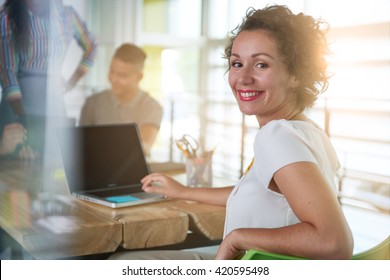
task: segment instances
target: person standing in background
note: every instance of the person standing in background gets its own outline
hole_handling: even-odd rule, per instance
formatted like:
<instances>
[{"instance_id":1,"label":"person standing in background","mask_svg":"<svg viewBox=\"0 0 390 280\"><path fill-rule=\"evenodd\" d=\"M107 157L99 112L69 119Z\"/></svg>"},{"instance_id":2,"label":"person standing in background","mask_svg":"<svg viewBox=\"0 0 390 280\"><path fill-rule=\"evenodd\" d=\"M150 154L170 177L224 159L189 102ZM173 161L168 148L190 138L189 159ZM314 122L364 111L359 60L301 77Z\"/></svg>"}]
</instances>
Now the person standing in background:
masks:
<instances>
[{"instance_id":1,"label":"person standing in background","mask_svg":"<svg viewBox=\"0 0 390 280\"><path fill-rule=\"evenodd\" d=\"M160 104L146 92L142 91L139 87L139 83L143 77L143 69L146 56L145 52L140 48L132 44L123 44L116 50L112 59L108 75L108 79L111 85L111 89L103 91L92 96L87 99L82 109L79 124L84 125L118 124L125 123L135 123L139 126L141 139L144 147L145 154L149 155L152 146L158 134L162 118L163 110Z\"/></svg>"},{"instance_id":2,"label":"person standing in background","mask_svg":"<svg viewBox=\"0 0 390 280\"><path fill-rule=\"evenodd\" d=\"M43 153L47 128L52 126L58 120L66 117L63 99L63 93L72 89L77 83L89 70L93 64L96 55L97 45L96 40L80 17L72 7L63 5L62 0L6 0L4 5L0 9L0 83L2 90L2 96L0 106L0 140L6 126L13 123L20 123L26 131L26 138L28 142L23 144L31 146L33 150ZM74 72L67 81L63 80L61 74L61 66L72 39L76 41L83 51L82 58Z\"/></svg>"}]
</instances>

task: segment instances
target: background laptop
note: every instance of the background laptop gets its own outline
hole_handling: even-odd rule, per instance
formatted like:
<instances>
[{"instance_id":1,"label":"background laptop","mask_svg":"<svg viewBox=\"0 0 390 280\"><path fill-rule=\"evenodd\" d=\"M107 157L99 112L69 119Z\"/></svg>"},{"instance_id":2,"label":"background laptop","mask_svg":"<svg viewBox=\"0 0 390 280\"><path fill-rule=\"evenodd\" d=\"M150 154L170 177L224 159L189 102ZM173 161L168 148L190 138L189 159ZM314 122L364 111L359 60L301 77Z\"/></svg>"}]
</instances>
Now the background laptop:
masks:
<instances>
[{"instance_id":1,"label":"background laptop","mask_svg":"<svg viewBox=\"0 0 390 280\"><path fill-rule=\"evenodd\" d=\"M164 198L160 195L156 194L149 194L142 191L140 180L149 173L149 167L146 162L141 142L137 125L133 123L131 124L109 125L93 126L71 127L64 127L56 129L56 137L59 148L70 193L78 198L110 207L116 208L153 202Z\"/></svg>"}]
</instances>

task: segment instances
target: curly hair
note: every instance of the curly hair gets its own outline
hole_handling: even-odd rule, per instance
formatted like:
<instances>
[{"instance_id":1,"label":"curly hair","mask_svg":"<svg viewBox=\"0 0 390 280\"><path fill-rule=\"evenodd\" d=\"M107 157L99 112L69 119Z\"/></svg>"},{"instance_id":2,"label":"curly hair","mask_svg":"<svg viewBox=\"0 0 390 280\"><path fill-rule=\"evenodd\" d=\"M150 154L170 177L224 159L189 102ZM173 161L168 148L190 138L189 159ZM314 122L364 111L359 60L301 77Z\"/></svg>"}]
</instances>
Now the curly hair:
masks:
<instances>
[{"instance_id":1,"label":"curly hair","mask_svg":"<svg viewBox=\"0 0 390 280\"><path fill-rule=\"evenodd\" d=\"M260 29L267 30L276 41L281 55L284 62L287 66L289 73L296 77L300 85L296 89L298 101L301 110L312 106L320 93L326 91L328 84L327 63L324 56L328 53L328 47L326 37L329 27L324 21L315 19L302 13L295 15L285 6L275 5L260 9L249 8L241 24L232 31L225 49L224 58L230 59L233 44L235 39L241 31L251 31Z\"/></svg>"},{"instance_id":2,"label":"curly hair","mask_svg":"<svg viewBox=\"0 0 390 280\"><path fill-rule=\"evenodd\" d=\"M7 12L14 40L16 45L19 49L27 46L30 36L29 17L27 4L25 0L6 0L4 6Z\"/></svg>"}]
</instances>

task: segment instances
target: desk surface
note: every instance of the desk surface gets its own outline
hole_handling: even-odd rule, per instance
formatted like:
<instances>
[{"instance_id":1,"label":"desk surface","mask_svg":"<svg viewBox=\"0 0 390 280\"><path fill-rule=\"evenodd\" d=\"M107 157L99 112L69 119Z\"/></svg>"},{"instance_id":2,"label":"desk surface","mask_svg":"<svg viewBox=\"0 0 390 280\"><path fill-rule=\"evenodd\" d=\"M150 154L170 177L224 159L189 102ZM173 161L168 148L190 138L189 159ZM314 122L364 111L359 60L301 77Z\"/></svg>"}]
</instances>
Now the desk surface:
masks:
<instances>
[{"instance_id":1,"label":"desk surface","mask_svg":"<svg viewBox=\"0 0 390 280\"><path fill-rule=\"evenodd\" d=\"M194 233L200 235L209 240L218 240L222 238L225 213L224 207L210 205L187 201L175 200L169 200L143 205L114 209L79 200L69 195L64 178L46 170L37 162L7 161L0 161L0 226L28 252L37 259L53 259L111 252L115 251L120 247L127 249L137 249L157 247L174 244L179 244L185 241L189 233ZM219 179L214 181L214 186L225 186L233 182ZM177 173L176 179L183 182L186 177Z\"/></svg>"}]
</instances>

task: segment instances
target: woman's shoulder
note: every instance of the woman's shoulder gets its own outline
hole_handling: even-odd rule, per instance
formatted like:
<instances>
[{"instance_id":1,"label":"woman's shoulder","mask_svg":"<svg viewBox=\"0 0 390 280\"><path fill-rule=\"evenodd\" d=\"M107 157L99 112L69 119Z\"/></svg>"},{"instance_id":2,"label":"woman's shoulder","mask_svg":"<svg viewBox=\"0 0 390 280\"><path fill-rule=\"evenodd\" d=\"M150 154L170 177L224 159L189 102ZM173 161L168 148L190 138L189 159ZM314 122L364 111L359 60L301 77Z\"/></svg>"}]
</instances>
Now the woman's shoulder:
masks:
<instances>
[{"instance_id":1,"label":"woman's shoulder","mask_svg":"<svg viewBox=\"0 0 390 280\"><path fill-rule=\"evenodd\" d=\"M65 12L68 13L75 13L75 8L74 10L73 6L69 5L63 5L63 7L62 7Z\"/></svg>"},{"instance_id":2,"label":"woman's shoulder","mask_svg":"<svg viewBox=\"0 0 390 280\"><path fill-rule=\"evenodd\" d=\"M315 127L311 122L303 121L276 120L268 123L262 127L256 136L254 143L254 152L256 157L263 159L261 166L265 164L270 164L275 167L279 167L283 164L302 161L317 162L312 152L320 148L322 142L316 135Z\"/></svg>"},{"instance_id":3,"label":"woman's shoulder","mask_svg":"<svg viewBox=\"0 0 390 280\"><path fill-rule=\"evenodd\" d=\"M281 147L286 145L290 147L293 145L301 145L307 142L310 142L311 137L321 134L319 127L315 125L312 121L308 120L309 121L293 121L282 119L280 120L275 120L268 122L265 126L261 127L256 137L255 142L260 143L266 150L268 146L269 147Z\"/></svg>"},{"instance_id":4,"label":"woman's shoulder","mask_svg":"<svg viewBox=\"0 0 390 280\"><path fill-rule=\"evenodd\" d=\"M4 6L1 6L0 9L0 20L2 21L7 19L8 18L8 14Z\"/></svg>"},{"instance_id":5,"label":"woman's shoulder","mask_svg":"<svg viewBox=\"0 0 390 280\"><path fill-rule=\"evenodd\" d=\"M60 2L57 6L57 10L56 8L57 14L58 12L60 16L64 16L70 19L78 15L74 7L70 5L65 5L61 3Z\"/></svg>"},{"instance_id":6,"label":"woman's shoulder","mask_svg":"<svg viewBox=\"0 0 390 280\"><path fill-rule=\"evenodd\" d=\"M281 120L273 120L264 125L260 128L259 133L261 135L270 135L283 133L287 131L291 131L294 127L293 123L290 121L283 119L279 119Z\"/></svg>"},{"instance_id":7,"label":"woman's shoulder","mask_svg":"<svg viewBox=\"0 0 390 280\"><path fill-rule=\"evenodd\" d=\"M64 5L58 8L58 9L61 15L61 13L67 17L71 17L70 18L74 16L76 13L75 9L72 6L68 5Z\"/></svg>"},{"instance_id":8,"label":"woman's shoulder","mask_svg":"<svg viewBox=\"0 0 390 280\"><path fill-rule=\"evenodd\" d=\"M8 18L8 14L4 6L0 7L0 31L3 36L4 34L5 33L9 33L10 31L10 27Z\"/></svg>"},{"instance_id":9,"label":"woman's shoulder","mask_svg":"<svg viewBox=\"0 0 390 280\"><path fill-rule=\"evenodd\" d=\"M260 129L260 133L265 134L276 134L289 132L290 133L299 133L303 131L318 130L322 130L319 126L309 119L305 120L291 120L281 119L279 120L274 120L269 122Z\"/></svg>"}]
</instances>

